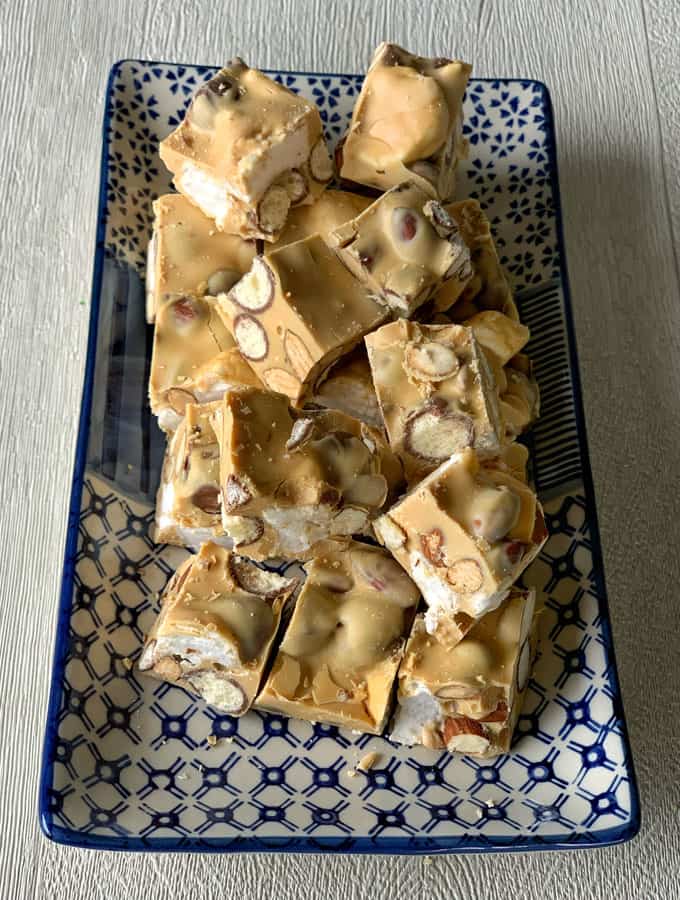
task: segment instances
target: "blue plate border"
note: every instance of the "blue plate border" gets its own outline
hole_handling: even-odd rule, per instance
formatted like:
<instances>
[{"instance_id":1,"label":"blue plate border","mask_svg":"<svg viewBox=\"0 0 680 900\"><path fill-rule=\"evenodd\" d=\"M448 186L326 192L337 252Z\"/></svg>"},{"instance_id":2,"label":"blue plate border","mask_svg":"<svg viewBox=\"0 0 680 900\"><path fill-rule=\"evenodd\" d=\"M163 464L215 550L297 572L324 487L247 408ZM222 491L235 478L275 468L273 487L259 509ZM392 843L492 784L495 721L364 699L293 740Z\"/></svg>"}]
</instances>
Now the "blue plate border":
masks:
<instances>
[{"instance_id":1,"label":"blue plate border","mask_svg":"<svg viewBox=\"0 0 680 900\"><path fill-rule=\"evenodd\" d=\"M95 366L103 266L105 254L106 190L108 171L108 133L111 116L111 91L114 80L123 64L172 65L158 61L124 59L113 64L107 80L103 124L96 242L84 384L81 404L69 509L63 568L41 768L39 795L39 822L45 836L56 843L74 847L108 850L144 852L219 852L340 853L401 855L435 855L449 853L475 853L561 850L608 846L629 841L639 833L641 821L639 794L620 691L605 582L603 559L588 446L564 239L553 108L549 90L543 82L533 79L479 78L484 82L518 82L524 85L535 84L540 87L546 106L550 180L554 198L557 236L574 401L582 466L587 518L591 531L594 569L602 615L601 622L608 665L608 673L624 750L624 761L630 785L631 807L629 819L618 826L554 841L542 837L497 838L469 837L433 838L427 837L399 838L387 836L347 838L236 838L226 844L224 838L200 839L181 837L145 839L114 835L92 835L55 824L50 808L50 791L53 781L53 762L74 580L74 562L77 550L78 527L88 443ZM323 73L280 70L281 74L358 78L344 73Z\"/></svg>"}]
</instances>

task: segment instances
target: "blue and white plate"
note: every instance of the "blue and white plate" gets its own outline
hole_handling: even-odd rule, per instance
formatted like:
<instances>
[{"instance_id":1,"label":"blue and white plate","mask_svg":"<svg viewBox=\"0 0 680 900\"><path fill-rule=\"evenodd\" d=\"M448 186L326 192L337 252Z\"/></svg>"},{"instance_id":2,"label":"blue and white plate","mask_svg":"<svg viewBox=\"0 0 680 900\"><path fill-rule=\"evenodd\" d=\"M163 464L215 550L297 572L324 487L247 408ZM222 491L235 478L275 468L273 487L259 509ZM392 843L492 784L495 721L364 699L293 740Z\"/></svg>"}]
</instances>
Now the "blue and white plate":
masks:
<instances>
[{"instance_id":1,"label":"blue and white plate","mask_svg":"<svg viewBox=\"0 0 680 900\"><path fill-rule=\"evenodd\" d=\"M107 89L98 226L87 365L72 492L40 794L40 817L45 834L62 843L109 849L235 851L259 850L392 853L549 849L611 844L632 838L639 826L638 797L617 681L582 410L561 229L553 121L548 90L537 81L473 79L466 97L466 130L471 152L460 179L460 195L477 196L491 220L502 258L517 292L521 315L532 330L531 352L542 392L542 417L531 434L536 484L545 503L551 537L524 580L546 596L539 654L512 752L491 762L394 746L382 739L252 711L239 721L216 713L182 690L143 678L132 667L156 612L157 594L186 551L156 545L148 538L163 442L145 402L152 332L144 322L144 269L153 198L170 189L170 179L157 154L158 142L179 122L191 95L215 70L165 63L126 61L114 65ZM282 73L275 77L318 103L332 144L345 130L361 81L359 76ZM368 772L356 772L357 761L372 749L381 755Z\"/></svg>"}]
</instances>

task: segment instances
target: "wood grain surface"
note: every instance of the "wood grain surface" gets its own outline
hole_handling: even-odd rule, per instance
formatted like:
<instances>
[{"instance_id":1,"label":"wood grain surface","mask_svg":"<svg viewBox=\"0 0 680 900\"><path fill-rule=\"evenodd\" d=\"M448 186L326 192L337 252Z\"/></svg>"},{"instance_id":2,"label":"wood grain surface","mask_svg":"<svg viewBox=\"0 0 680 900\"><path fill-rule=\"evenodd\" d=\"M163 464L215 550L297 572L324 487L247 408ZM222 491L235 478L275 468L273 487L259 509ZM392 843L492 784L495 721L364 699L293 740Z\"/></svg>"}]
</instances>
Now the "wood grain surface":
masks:
<instances>
[{"instance_id":1,"label":"wood grain surface","mask_svg":"<svg viewBox=\"0 0 680 900\"><path fill-rule=\"evenodd\" d=\"M468 0L441 2L290 0L119 0L7 0L0 4L1 213L0 416L0 493L3 548L0 630L3 740L0 744L2 827L0 900L31 898L145 900L156 898L326 898L332 900L419 898L680 898L680 643L678 639L680 564L680 288L678 260L680 233L680 49L678 0L563 0ZM52 845L38 833L37 784L69 491L86 346L105 77L113 60L128 56L217 64L237 52L258 66L352 72L364 70L374 46L385 37L432 56L452 52L473 61L476 74L537 77L550 87L555 108L566 238L590 443L619 670L641 792L643 823L639 837L624 847L574 853L421 858L136 855L76 851Z\"/></svg>"}]
</instances>

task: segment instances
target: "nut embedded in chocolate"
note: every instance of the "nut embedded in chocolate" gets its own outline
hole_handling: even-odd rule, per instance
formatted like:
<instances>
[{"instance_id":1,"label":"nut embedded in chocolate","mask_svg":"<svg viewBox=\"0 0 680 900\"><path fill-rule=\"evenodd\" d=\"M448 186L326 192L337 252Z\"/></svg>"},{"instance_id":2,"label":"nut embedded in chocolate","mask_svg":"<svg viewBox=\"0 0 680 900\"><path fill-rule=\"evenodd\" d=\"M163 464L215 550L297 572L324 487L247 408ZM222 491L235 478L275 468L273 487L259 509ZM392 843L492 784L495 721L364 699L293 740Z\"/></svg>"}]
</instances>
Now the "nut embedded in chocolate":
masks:
<instances>
[{"instance_id":1,"label":"nut embedded in chocolate","mask_svg":"<svg viewBox=\"0 0 680 900\"><path fill-rule=\"evenodd\" d=\"M277 180L277 184L285 189L289 197L291 206L295 206L305 199L309 192L309 187L306 177L297 169L292 169L285 173Z\"/></svg>"},{"instance_id":2,"label":"nut embedded in chocolate","mask_svg":"<svg viewBox=\"0 0 680 900\"><path fill-rule=\"evenodd\" d=\"M191 324L200 316L200 311L197 306L196 301L192 298L185 296L175 301L172 306L172 312L177 327L182 328Z\"/></svg>"},{"instance_id":3,"label":"nut embedded in chocolate","mask_svg":"<svg viewBox=\"0 0 680 900\"><path fill-rule=\"evenodd\" d=\"M319 586L334 593L345 593L353 588L354 580L348 574L329 568L324 568L317 562L318 568L315 574L316 580Z\"/></svg>"},{"instance_id":4,"label":"nut embedded in chocolate","mask_svg":"<svg viewBox=\"0 0 680 900\"><path fill-rule=\"evenodd\" d=\"M441 204L435 201L429 201L423 206L423 211L437 233L440 237L450 239L452 235L459 230L453 218Z\"/></svg>"},{"instance_id":5,"label":"nut embedded in chocolate","mask_svg":"<svg viewBox=\"0 0 680 900\"><path fill-rule=\"evenodd\" d=\"M407 538L406 534L402 528L386 513L376 524L375 529L381 541L389 550L394 551L400 549L405 545Z\"/></svg>"},{"instance_id":6,"label":"nut embedded in chocolate","mask_svg":"<svg viewBox=\"0 0 680 900\"><path fill-rule=\"evenodd\" d=\"M234 321L234 337L243 356L250 360L257 361L264 359L268 352L268 340L266 332L260 323L250 315L241 314Z\"/></svg>"},{"instance_id":7,"label":"nut embedded in chocolate","mask_svg":"<svg viewBox=\"0 0 680 900\"><path fill-rule=\"evenodd\" d=\"M411 414L405 424L404 443L407 450L415 456L427 461L440 462L448 458L453 454L474 444L474 424L471 418L465 414L449 411L445 405L433 402Z\"/></svg>"},{"instance_id":8,"label":"nut embedded in chocolate","mask_svg":"<svg viewBox=\"0 0 680 900\"><path fill-rule=\"evenodd\" d=\"M520 652L517 668L517 690L521 693L524 689L528 681L531 665L531 651L528 637L524 642Z\"/></svg>"},{"instance_id":9,"label":"nut embedded in chocolate","mask_svg":"<svg viewBox=\"0 0 680 900\"><path fill-rule=\"evenodd\" d=\"M290 197L285 187L278 185L274 185L266 191L258 205L257 212L257 219L259 226L265 234L274 234L282 229L285 223L291 203Z\"/></svg>"},{"instance_id":10,"label":"nut embedded in chocolate","mask_svg":"<svg viewBox=\"0 0 680 900\"><path fill-rule=\"evenodd\" d=\"M297 579L284 579L274 573L261 569L253 561L232 554L229 560L229 570L233 579L241 588L249 593L259 595L266 599L272 599L292 590L297 583Z\"/></svg>"},{"instance_id":11,"label":"nut embedded in chocolate","mask_svg":"<svg viewBox=\"0 0 680 900\"><path fill-rule=\"evenodd\" d=\"M185 413L187 404L196 402L196 397L190 391L180 388L170 388L166 394L166 398L169 405L178 415L183 416Z\"/></svg>"},{"instance_id":12,"label":"nut embedded in chocolate","mask_svg":"<svg viewBox=\"0 0 680 900\"><path fill-rule=\"evenodd\" d=\"M324 141L322 137L313 147L309 159L309 169L312 176L315 180L321 183L326 183L332 179L334 173L333 164Z\"/></svg>"},{"instance_id":13,"label":"nut embedded in chocolate","mask_svg":"<svg viewBox=\"0 0 680 900\"><path fill-rule=\"evenodd\" d=\"M368 549L364 554L358 552L354 558L354 570L357 577L356 582L357 587L367 587L378 593L385 594L389 601L405 608L413 607L417 604L420 595L418 589L403 569L395 560L375 553Z\"/></svg>"},{"instance_id":14,"label":"nut embedded in chocolate","mask_svg":"<svg viewBox=\"0 0 680 900\"><path fill-rule=\"evenodd\" d=\"M223 71L220 72L197 91L192 101L187 114L187 121L194 127L204 131L211 131L214 127L215 115L221 109L228 107L239 100L242 95L242 90L237 80ZM185 140L190 144L191 136L186 136Z\"/></svg>"},{"instance_id":15,"label":"nut embedded in chocolate","mask_svg":"<svg viewBox=\"0 0 680 900\"><path fill-rule=\"evenodd\" d=\"M484 580L483 572L479 564L476 560L469 558L464 558L458 560L447 568L446 575L447 580L456 591L462 594L470 594L480 589Z\"/></svg>"},{"instance_id":16,"label":"nut embedded in chocolate","mask_svg":"<svg viewBox=\"0 0 680 900\"><path fill-rule=\"evenodd\" d=\"M419 380L438 381L448 378L455 374L460 369L460 361L453 349L435 341L427 341L423 343L410 343L407 347L404 354L404 369L411 376Z\"/></svg>"},{"instance_id":17,"label":"nut embedded in chocolate","mask_svg":"<svg viewBox=\"0 0 680 900\"><path fill-rule=\"evenodd\" d=\"M262 520L256 517L236 516L223 516L222 520L224 526L232 540L235 548L240 548L249 546L257 542L263 536L265 528Z\"/></svg>"},{"instance_id":18,"label":"nut embedded in chocolate","mask_svg":"<svg viewBox=\"0 0 680 900\"><path fill-rule=\"evenodd\" d=\"M409 60L414 58L410 54L398 45L394 44L385 44L382 49L382 53L380 59L381 64L387 66L398 66L408 64Z\"/></svg>"},{"instance_id":19,"label":"nut embedded in chocolate","mask_svg":"<svg viewBox=\"0 0 680 900\"><path fill-rule=\"evenodd\" d=\"M207 281L207 293L212 296L217 296L223 293L227 293L242 277L241 273L235 270L226 268L218 270L211 274Z\"/></svg>"},{"instance_id":20,"label":"nut embedded in chocolate","mask_svg":"<svg viewBox=\"0 0 680 900\"><path fill-rule=\"evenodd\" d=\"M448 717L443 724L442 735L446 748L451 752L482 754L486 752L490 743L481 724L466 716Z\"/></svg>"},{"instance_id":21,"label":"nut embedded in chocolate","mask_svg":"<svg viewBox=\"0 0 680 900\"><path fill-rule=\"evenodd\" d=\"M252 495L248 487L236 475L230 474L227 479L223 494L224 509L228 512L238 508L246 504L250 501Z\"/></svg>"},{"instance_id":22,"label":"nut embedded in chocolate","mask_svg":"<svg viewBox=\"0 0 680 900\"><path fill-rule=\"evenodd\" d=\"M274 367L265 371L262 375L262 379L265 384L271 391L284 394L290 397L297 396L301 389L301 381L291 373L282 368Z\"/></svg>"},{"instance_id":23,"label":"nut embedded in chocolate","mask_svg":"<svg viewBox=\"0 0 680 900\"><path fill-rule=\"evenodd\" d=\"M283 344L284 352L289 363L295 372L301 379L305 378L314 365L314 361L310 353L301 338L297 334L287 329L284 336Z\"/></svg>"},{"instance_id":24,"label":"nut embedded in chocolate","mask_svg":"<svg viewBox=\"0 0 680 900\"><path fill-rule=\"evenodd\" d=\"M300 418L295 421L292 427L290 436L286 443L286 450L292 451L303 445L312 436L314 425L312 418Z\"/></svg>"},{"instance_id":25,"label":"nut embedded in chocolate","mask_svg":"<svg viewBox=\"0 0 680 900\"><path fill-rule=\"evenodd\" d=\"M418 232L420 221L420 217L414 210L403 207L395 207L392 212L392 223L393 235L398 242L406 243L412 241L416 236Z\"/></svg>"},{"instance_id":26,"label":"nut embedded in chocolate","mask_svg":"<svg viewBox=\"0 0 680 900\"><path fill-rule=\"evenodd\" d=\"M444 539L441 529L435 528L425 534L421 535L420 541L423 553L428 560L434 565L440 567L445 565L443 546Z\"/></svg>"},{"instance_id":27,"label":"nut embedded in chocolate","mask_svg":"<svg viewBox=\"0 0 680 900\"><path fill-rule=\"evenodd\" d=\"M238 281L229 294L229 299L248 312L260 313L270 306L274 298L274 277L271 270L261 257L256 257L249 272Z\"/></svg>"},{"instance_id":28,"label":"nut embedded in chocolate","mask_svg":"<svg viewBox=\"0 0 680 900\"><path fill-rule=\"evenodd\" d=\"M478 537L482 537L491 544L498 542L514 527L520 514L521 504L520 498L505 486L501 486L481 491L475 505L475 515L471 522L471 531Z\"/></svg>"},{"instance_id":29,"label":"nut embedded in chocolate","mask_svg":"<svg viewBox=\"0 0 680 900\"><path fill-rule=\"evenodd\" d=\"M516 540L510 540L501 542L490 551L489 557L491 562L498 567L499 571L504 572L510 572L518 563L522 557L526 549L526 545ZM538 542L543 542L540 538Z\"/></svg>"},{"instance_id":30,"label":"nut embedded in chocolate","mask_svg":"<svg viewBox=\"0 0 680 900\"><path fill-rule=\"evenodd\" d=\"M219 488L215 485L207 484L202 486L193 494L191 499L193 504L200 509L205 512L212 515L219 515L221 509Z\"/></svg>"},{"instance_id":31,"label":"nut embedded in chocolate","mask_svg":"<svg viewBox=\"0 0 680 900\"><path fill-rule=\"evenodd\" d=\"M165 590L179 593L182 587L190 573L190 565L183 565L177 570L167 583Z\"/></svg>"},{"instance_id":32,"label":"nut embedded in chocolate","mask_svg":"<svg viewBox=\"0 0 680 900\"><path fill-rule=\"evenodd\" d=\"M247 699L239 684L232 678L228 678L223 675L220 676L219 687L219 703L211 699L211 681L215 678L207 672L196 672L186 676L186 680L196 693L203 697L209 704L222 711L235 716L241 715L247 707Z\"/></svg>"},{"instance_id":33,"label":"nut embedded in chocolate","mask_svg":"<svg viewBox=\"0 0 680 900\"><path fill-rule=\"evenodd\" d=\"M455 260L447 271L446 277L456 283L464 284L473 275L473 270L471 262L469 258L466 255L462 260L460 259Z\"/></svg>"},{"instance_id":34,"label":"nut embedded in chocolate","mask_svg":"<svg viewBox=\"0 0 680 900\"><path fill-rule=\"evenodd\" d=\"M508 705L503 701L499 701L495 710L478 720L487 723L505 722L508 717Z\"/></svg>"},{"instance_id":35,"label":"nut embedded in chocolate","mask_svg":"<svg viewBox=\"0 0 680 900\"><path fill-rule=\"evenodd\" d=\"M343 164L343 149L345 142L346 138L343 136L338 142L335 148L334 153L335 170L340 174Z\"/></svg>"}]
</instances>

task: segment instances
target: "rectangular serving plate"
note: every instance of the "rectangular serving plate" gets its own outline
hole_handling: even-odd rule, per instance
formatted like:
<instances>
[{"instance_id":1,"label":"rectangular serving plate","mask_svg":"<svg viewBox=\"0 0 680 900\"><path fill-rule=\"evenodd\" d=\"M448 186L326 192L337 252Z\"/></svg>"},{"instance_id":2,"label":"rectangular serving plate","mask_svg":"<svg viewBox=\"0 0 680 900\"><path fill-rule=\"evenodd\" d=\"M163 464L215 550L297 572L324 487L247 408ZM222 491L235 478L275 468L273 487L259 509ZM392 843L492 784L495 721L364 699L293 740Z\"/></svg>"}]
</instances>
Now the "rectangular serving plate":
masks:
<instances>
[{"instance_id":1,"label":"rectangular serving plate","mask_svg":"<svg viewBox=\"0 0 680 900\"><path fill-rule=\"evenodd\" d=\"M216 70L169 63L126 60L113 65L107 88L90 328L41 776L40 823L46 835L59 843L105 849L165 851L286 851L423 854L572 848L607 845L631 839L639 828L639 800L618 686L586 439L562 235L553 117L547 87L532 80L472 79L464 103L471 156L461 170L459 195L477 197L489 217L523 317L533 334L529 347L542 393L542 416L529 436L536 486L545 504L550 540L523 580L544 595L540 650L511 753L489 761L398 747L383 739L253 711L239 720L216 713L180 689L147 680L130 667L155 616L157 594L186 551L154 544L149 537L163 441L145 402L152 331L145 323L143 273L154 198L170 189L170 177L157 157L157 142L177 125L193 92ZM275 72L273 76L318 103L329 142L334 145L346 129L362 76ZM373 749L380 757L369 772L356 771L357 760ZM213 748L205 740L210 733L222 738Z\"/></svg>"}]
</instances>

